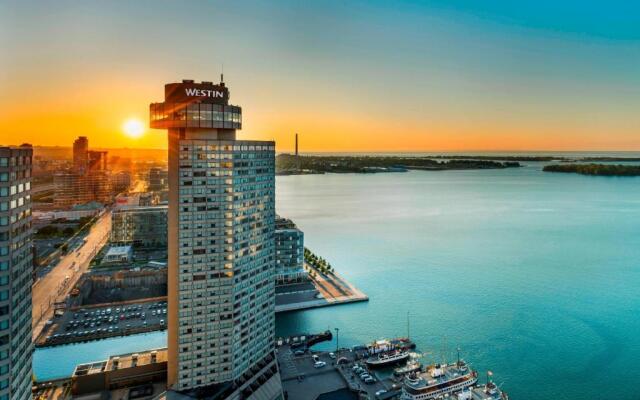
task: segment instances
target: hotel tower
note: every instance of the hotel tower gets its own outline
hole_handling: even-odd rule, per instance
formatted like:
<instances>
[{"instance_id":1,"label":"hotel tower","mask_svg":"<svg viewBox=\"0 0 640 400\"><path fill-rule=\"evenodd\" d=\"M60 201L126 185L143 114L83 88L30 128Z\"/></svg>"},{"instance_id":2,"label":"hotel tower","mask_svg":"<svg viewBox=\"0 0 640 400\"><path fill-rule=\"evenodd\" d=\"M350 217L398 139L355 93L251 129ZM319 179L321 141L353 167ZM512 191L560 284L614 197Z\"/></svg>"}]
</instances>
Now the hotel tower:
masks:
<instances>
[{"instance_id":1,"label":"hotel tower","mask_svg":"<svg viewBox=\"0 0 640 400\"><path fill-rule=\"evenodd\" d=\"M241 107L229 104L229 91L222 79L220 83L187 81L165 84L165 102L150 104L151 128L167 129L169 178L168 247L168 397L180 398L235 399L281 399L282 391L274 352L275 300L274 278L275 270L275 142L236 140L236 131L242 128Z\"/></svg>"}]
</instances>

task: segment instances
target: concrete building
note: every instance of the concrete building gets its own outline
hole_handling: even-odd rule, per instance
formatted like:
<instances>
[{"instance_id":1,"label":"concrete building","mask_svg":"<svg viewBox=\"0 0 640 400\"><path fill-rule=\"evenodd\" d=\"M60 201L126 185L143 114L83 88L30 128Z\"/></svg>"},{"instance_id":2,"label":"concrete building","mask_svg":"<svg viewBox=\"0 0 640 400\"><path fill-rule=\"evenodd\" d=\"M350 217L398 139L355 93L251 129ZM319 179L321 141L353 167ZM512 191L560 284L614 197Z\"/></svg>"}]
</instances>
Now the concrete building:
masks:
<instances>
[{"instance_id":1,"label":"concrete building","mask_svg":"<svg viewBox=\"0 0 640 400\"><path fill-rule=\"evenodd\" d=\"M282 399L282 391L274 350L275 324L275 142L236 140L236 130L241 128L241 107L229 105L229 91L225 83L184 81L165 85L165 102L150 105L151 128L168 129L169 144L168 283L168 397L181 397L221 399Z\"/></svg>"},{"instance_id":2,"label":"concrete building","mask_svg":"<svg viewBox=\"0 0 640 400\"><path fill-rule=\"evenodd\" d=\"M23 145L19 147L0 147L0 400L18 400L31 399L32 354L33 349L31 325L32 305L31 293L32 281L32 269L31 186L32 150L31 145Z\"/></svg>"},{"instance_id":3,"label":"concrete building","mask_svg":"<svg viewBox=\"0 0 640 400\"><path fill-rule=\"evenodd\" d=\"M308 274L303 265L304 261L304 235L291 220L279 216L276 218L275 231L276 265L276 285L283 285L303 282L308 279Z\"/></svg>"},{"instance_id":4,"label":"concrete building","mask_svg":"<svg viewBox=\"0 0 640 400\"><path fill-rule=\"evenodd\" d=\"M168 234L167 227L167 222L168 206L155 206L147 207L124 206L115 208L112 212L112 218L111 243L121 245L132 245L135 247L166 247Z\"/></svg>"}]
</instances>

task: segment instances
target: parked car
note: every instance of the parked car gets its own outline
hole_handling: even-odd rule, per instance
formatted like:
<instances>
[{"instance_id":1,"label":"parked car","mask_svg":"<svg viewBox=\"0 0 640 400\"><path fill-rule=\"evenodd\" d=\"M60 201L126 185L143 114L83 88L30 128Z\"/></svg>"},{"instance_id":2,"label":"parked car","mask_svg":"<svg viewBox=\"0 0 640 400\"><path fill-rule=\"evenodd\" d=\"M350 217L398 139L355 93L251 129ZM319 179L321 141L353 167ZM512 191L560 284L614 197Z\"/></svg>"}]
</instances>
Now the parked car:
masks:
<instances>
[{"instance_id":1,"label":"parked car","mask_svg":"<svg viewBox=\"0 0 640 400\"><path fill-rule=\"evenodd\" d=\"M314 363L314 367L317 368L321 368L325 366L326 366L326 362L322 361L317 361Z\"/></svg>"}]
</instances>

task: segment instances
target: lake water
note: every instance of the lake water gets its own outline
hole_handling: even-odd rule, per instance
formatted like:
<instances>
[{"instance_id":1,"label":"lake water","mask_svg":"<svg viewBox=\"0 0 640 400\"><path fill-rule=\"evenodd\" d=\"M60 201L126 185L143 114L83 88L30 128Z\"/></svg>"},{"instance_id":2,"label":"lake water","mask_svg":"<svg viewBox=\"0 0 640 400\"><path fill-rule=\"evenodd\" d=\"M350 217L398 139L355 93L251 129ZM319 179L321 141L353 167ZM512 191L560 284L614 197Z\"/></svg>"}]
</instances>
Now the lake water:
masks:
<instances>
[{"instance_id":1,"label":"lake water","mask_svg":"<svg viewBox=\"0 0 640 400\"><path fill-rule=\"evenodd\" d=\"M595 399L601 393L620 400L636 398L640 377L634 374L640 356L640 264L640 178L615 178L543 173L541 163L530 163L524 168L501 170L414 172L389 174L288 176L277 178L277 207L280 214L293 219L304 232L307 246L330 261L341 274L370 297L369 302L290 313L277 316L277 334L282 335L340 327L340 345L352 345L384 337L407 335L407 312L410 313L411 336L430 360L454 359L456 347L460 347L462 356L480 371L493 370L495 379L516 399ZM83 357L79 362L103 359L108 355L162 346L163 332L154 343L132 337L36 351L34 369L39 378L68 359ZM97 358L93 353L98 343L109 348L99 348Z\"/></svg>"}]
</instances>

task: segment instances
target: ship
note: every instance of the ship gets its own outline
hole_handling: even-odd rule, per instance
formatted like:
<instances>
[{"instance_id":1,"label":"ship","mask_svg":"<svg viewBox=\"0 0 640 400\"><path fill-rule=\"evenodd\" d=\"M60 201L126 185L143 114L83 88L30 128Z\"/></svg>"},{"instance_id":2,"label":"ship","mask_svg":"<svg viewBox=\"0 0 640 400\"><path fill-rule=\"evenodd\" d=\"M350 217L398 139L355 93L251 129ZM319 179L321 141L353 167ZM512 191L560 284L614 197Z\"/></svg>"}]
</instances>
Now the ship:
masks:
<instances>
[{"instance_id":1,"label":"ship","mask_svg":"<svg viewBox=\"0 0 640 400\"><path fill-rule=\"evenodd\" d=\"M366 348L368 355L373 355L381 353L389 352L397 350L405 351L415 349L416 345L408 338L396 338L392 339L384 339L375 341L367 345Z\"/></svg>"},{"instance_id":2,"label":"ship","mask_svg":"<svg viewBox=\"0 0 640 400\"><path fill-rule=\"evenodd\" d=\"M454 400L509 400L508 394L500 389L493 381L489 381L484 385L479 385L475 387L460 392L455 395Z\"/></svg>"},{"instance_id":3,"label":"ship","mask_svg":"<svg viewBox=\"0 0 640 400\"><path fill-rule=\"evenodd\" d=\"M428 367L424 371L408 374L403 381L402 388L401 400L428 400L451 396L459 392L469 391L477 385L478 378L477 373L469 368L463 360L459 360L455 363L449 364L435 364Z\"/></svg>"},{"instance_id":4,"label":"ship","mask_svg":"<svg viewBox=\"0 0 640 400\"><path fill-rule=\"evenodd\" d=\"M398 376L402 376L411 373L416 372L421 370L422 364L417 360L409 360L406 365L394 369L394 375Z\"/></svg>"},{"instance_id":5,"label":"ship","mask_svg":"<svg viewBox=\"0 0 640 400\"><path fill-rule=\"evenodd\" d=\"M368 358L365 361L368 366L372 368L388 366L389 365L396 364L409 358L410 354L408 351L402 350L393 350L390 351L379 353Z\"/></svg>"}]
</instances>

